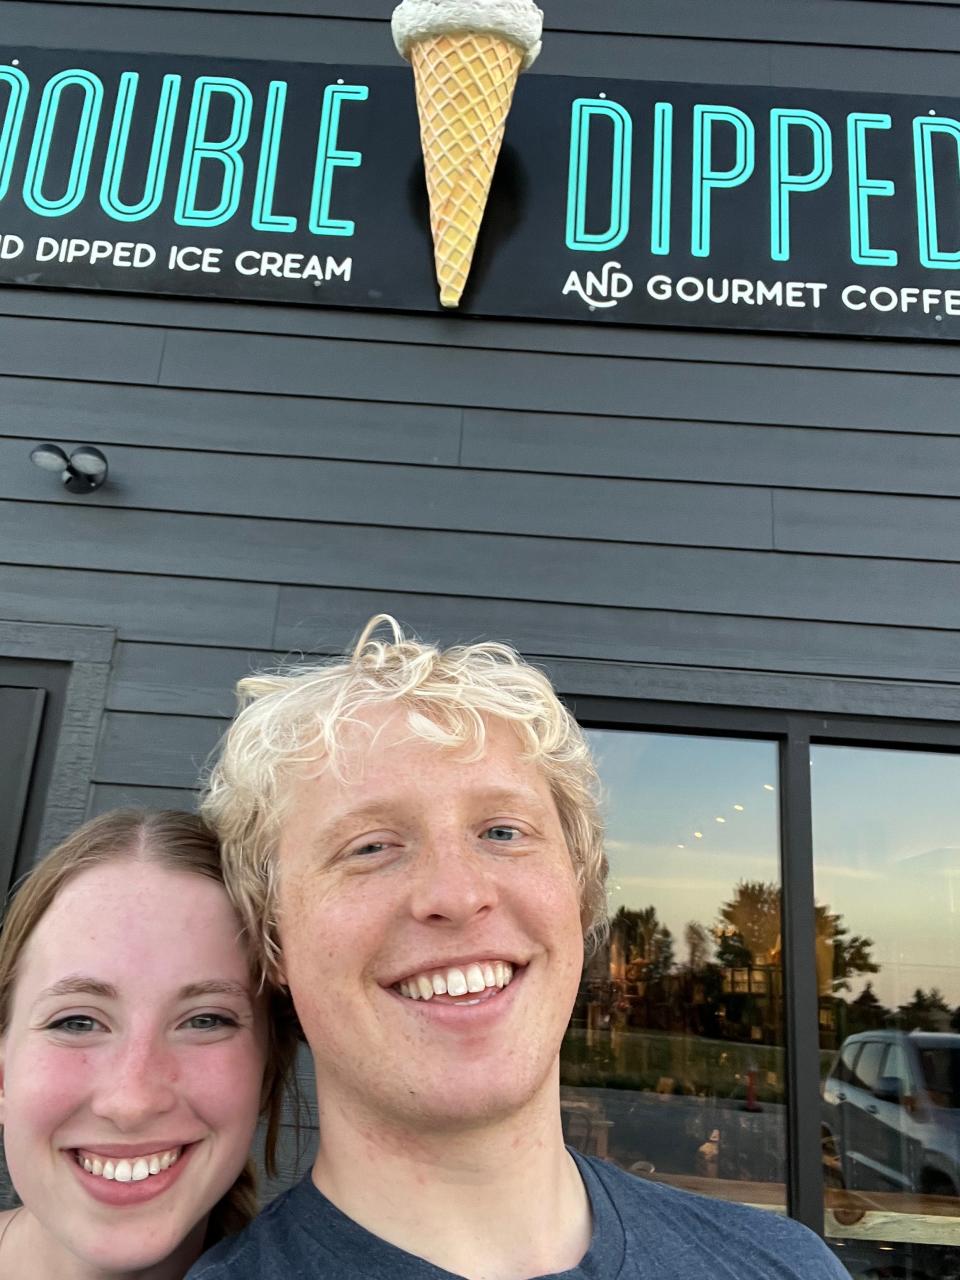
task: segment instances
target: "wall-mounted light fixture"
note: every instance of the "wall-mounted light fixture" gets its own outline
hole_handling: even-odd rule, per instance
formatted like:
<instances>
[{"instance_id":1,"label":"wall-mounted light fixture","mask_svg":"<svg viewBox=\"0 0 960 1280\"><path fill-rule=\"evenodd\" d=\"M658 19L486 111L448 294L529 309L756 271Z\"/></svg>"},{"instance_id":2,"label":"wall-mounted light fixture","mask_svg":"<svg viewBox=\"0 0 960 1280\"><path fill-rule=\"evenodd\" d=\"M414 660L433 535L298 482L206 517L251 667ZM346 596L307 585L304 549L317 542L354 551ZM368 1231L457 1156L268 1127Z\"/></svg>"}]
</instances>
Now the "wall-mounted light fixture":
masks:
<instances>
[{"instance_id":1,"label":"wall-mounted light fixture","mask_svg":"<svg viewBox=\"0 0 960 1280\"><path fill-rule=\"evenodd\" d=\"M107 458L100 450L92 446L82 446L76 449L68 456L63 449L54 444L44 443L34 448L30 455L31 461L42 469L60 474L64 487L70 492L76 494L87 494L99 489L107 479L109 469Z\"/></svg>"}]
</instances>

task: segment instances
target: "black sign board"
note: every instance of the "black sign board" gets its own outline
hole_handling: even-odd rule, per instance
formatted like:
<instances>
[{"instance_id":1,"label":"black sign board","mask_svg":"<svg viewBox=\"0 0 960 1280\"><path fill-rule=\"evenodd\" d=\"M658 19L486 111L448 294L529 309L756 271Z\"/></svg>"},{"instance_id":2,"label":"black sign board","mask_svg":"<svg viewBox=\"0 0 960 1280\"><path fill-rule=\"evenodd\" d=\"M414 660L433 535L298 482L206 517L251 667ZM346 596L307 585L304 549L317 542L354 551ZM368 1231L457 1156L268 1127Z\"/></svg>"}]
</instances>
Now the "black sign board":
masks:
<instances>
[{"instance_id":1,"label":"black sign board","mask_svg":"<svg viewBox=\"0 0 960 1280\"><path fill-rule=\"evenodd\" d=\"M960 104L950 100L763 87L722 87L530 75L521 77L461 313L469 315L950 339L960 339ZM17 49L0 66L0 283L429 312L439 312L412 72L408 67L379 68Z\"/></svg>"}]
</instances>

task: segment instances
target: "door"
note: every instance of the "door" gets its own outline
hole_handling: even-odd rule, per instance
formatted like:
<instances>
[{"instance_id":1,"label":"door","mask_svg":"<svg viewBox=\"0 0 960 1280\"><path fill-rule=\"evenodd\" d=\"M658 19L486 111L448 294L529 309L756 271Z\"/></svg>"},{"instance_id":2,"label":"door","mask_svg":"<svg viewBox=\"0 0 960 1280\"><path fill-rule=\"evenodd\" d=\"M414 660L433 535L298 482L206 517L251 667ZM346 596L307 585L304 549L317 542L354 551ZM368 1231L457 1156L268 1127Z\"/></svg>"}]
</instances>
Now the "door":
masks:
<instances>
[{"instance_id":1,"label":"door","mask_svg":"<svg viewBox=\"0 0 960 1280\"><path fill-rule=\"evenodd\" d=\"M917 1137L918 1128L909 1109L910 1100L916 1096L917 1086L912 1080L905 1045L898 1040L890 1042L881 1070L881 1080L884 1096L876 1097L878 1130L882 1146L881 1158L890 1190L907 1191L920 1189L916 1174L920 1164Z\"/></svg>"},{"instance_id":2,"label":"door","mask_svg":"<svg viewBox=\"0 0 960 1280\"><path fill-rule=\"evenodd\" d=\"M865 1043L856 1062L856 1080L847 1087L846 1119L845 1132L847 1147L849 1186L861 1189L884 1189L886 1185L882 1164L882 1143L878 1118L878 1104L873 1092L881 1077L881 1064L886 1051L886 1042L879 1040L872 1040Z\"/></svg>"},{"instance_id":3,"label":"door","mask_svg":"<svg viewBox=\"0 0 960 1280\"><path fill-rule=\"evenodd\" d=\"M16 858L39 740L46 694L43 689L0 686L0 894L4 897L9 889Z\"/></svg>"}]
</instances>

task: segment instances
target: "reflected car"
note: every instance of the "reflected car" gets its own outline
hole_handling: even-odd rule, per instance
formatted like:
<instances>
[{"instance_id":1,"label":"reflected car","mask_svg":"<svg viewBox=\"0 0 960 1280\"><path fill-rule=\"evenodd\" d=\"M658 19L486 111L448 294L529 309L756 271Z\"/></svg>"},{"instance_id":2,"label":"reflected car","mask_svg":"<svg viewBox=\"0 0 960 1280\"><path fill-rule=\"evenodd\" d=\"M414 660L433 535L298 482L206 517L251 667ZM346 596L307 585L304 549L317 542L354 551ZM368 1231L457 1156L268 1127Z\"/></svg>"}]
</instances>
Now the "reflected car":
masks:
<instances>
[{"instance_id":1,"label":"reflected car","mask_svg":"<svg viewBox=\"0 0 960 1280\"><path fill-rule=\"evenodd\" d=\"M850 1036L842 1045L823 1084L822 1135L826 1180L851 1189L910 1192L929 1195L960 1196L960 1035L922 1032L874 1031Z\"/></svg>"}]
</instances>

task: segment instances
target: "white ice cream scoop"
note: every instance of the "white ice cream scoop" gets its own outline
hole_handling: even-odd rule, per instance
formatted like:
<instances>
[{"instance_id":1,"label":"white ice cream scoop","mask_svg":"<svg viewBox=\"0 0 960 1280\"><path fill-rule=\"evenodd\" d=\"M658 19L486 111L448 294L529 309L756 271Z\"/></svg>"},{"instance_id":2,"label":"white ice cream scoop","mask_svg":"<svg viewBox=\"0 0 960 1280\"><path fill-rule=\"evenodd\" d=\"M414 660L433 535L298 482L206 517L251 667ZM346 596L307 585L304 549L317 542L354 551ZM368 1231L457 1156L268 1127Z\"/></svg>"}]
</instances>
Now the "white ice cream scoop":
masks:
<instances>
[{"instance_id":1,"label":"white ice cream scoop","mask_svg":"<svg viewBox=\"0 0 960 1280\"><path fill-rule=\"evenodd\" d=\"M544 13L530 0L403 0L393 13L392 28L395 44L402 57L409 59L411 46L419 41L462 32L485 33L499 36L517 46L524 54L523 69L529 68L540 53Z\"/></svg>"}]
</instances>

